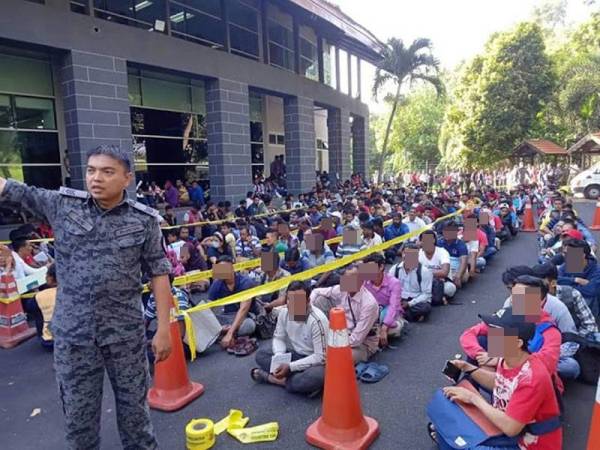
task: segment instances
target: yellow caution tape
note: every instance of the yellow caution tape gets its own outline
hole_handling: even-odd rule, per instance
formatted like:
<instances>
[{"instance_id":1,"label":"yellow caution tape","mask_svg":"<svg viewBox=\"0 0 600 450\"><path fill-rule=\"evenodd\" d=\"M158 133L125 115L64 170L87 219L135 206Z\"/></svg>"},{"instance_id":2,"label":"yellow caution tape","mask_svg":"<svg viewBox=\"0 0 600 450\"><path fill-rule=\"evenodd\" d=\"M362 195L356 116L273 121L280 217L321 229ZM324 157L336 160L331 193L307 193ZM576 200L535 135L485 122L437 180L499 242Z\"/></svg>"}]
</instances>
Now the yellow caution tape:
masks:
<instances>
[{"instance_id":1,"label":"yellow caution tape","mask_svg":"<svg viewBox=\"0 0 600 450\"><path fill-rule=\"evenodd\" d=\"M186 440L186 446L188 450L203 450L210 449L215 444L214 423L209 419L200 418L202 419L193 419L185 426Z\"/></svg>"},{"instance_id":2,"label":"yellow caution tape","mask_svg":"<svg viewBox=\"0 0 600 450\"><path fill-rule=\"evenodd\" d=\"M218 435L227 430L238 429L244 428L250 419L247 417L243 417L243 411L235 409L231 409L228 415L215 424L214 429L215 434Z\"/></svg>"},{"instance_id":3,"label":"yellow caution tape","mask_svg":"<svg viewBox=\"0 0 600 450\"><path fill-rule=\"evenodd\" d=\"M9 304L20 299L22 297L18 295L14 295L16 296L12 296L4 298L0 298L0 303Z\"/></svg>"},{"instance_id":4,"label":"yellow caution tape","mask_svg":"<svg viewBox=\"0 0 600 450\"><path fill-rule=\"evenodd\" d=\"M250 443L265 442L273 441L277 439L279 430L279 424L276 422L272 422L260 425L254 427L238 429L227 429L228 433L244 444Z\"/></svg>"}]
</instances>

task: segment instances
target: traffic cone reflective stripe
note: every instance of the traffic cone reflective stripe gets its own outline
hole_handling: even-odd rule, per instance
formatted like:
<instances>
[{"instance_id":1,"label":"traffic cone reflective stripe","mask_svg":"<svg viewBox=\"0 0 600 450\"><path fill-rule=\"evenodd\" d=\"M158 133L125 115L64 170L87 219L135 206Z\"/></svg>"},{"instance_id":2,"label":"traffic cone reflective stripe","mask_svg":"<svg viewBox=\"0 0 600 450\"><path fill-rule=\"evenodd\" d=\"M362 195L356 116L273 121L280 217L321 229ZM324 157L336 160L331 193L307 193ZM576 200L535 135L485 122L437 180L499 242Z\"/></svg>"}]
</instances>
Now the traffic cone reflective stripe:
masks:
<instances>
[{"instance_id":1,"label":"traffic cone reflective stripe","mask_svg":"<svg viewBox=\"0 0 600 450\"><path fill-rule=\"evenodd\" d=\"M591 226L590 225L590 229L595 230L600 230L600 201L596 202L596 207L593 222Z\"/></svg>"},{"instance_id":2,"label":"traffic cone reflective stripe","mask_svg":"<svg viewBox=\"0 0 600 450\"><path fill-rule=\"evenodd\" d=\"M174 411L181 408L199 396L204 392L204 386L189 380L178 321L171 321L170 326L170 332L172 349L171 353L167 359L155 364L154 380L153 386L148 393L148 403L151 408L167 411Z\"/></svg>"},{"instance_id":3,"label":"traffic cone reflective stripe","mask_svg":"<svg viewBox=\"0 0 600 450\"><path fill-rule=\"evenodd\" d=\"M587 450L596 450L600 449L600 377L599 377L594 406L587 447Z\"/></svg>"},{"instance_id":4,"label":"traffic cone reflective stripe","mask_svg":"<svg viewBox=\"0 0 600 450\"><path fill-rule=\"evenodd\" d=\"M330 313L330 328L328 336L328 344L326 360L325 379L322 414L306 431L307 442L319 448L337 450L347 449L357 450L366 449L379 436L379 424L373 419L363 415L358 388L356 380L344 310L340 308L333 308Z\"/></svg>"},{"instance_id":5,"label":"traffic cone reflective stripe","mask_svg":"<svg viewBox=\"0 0 600 450\"><path fill-rule=\"evenodd\" d=\"M32 337L36 334L35 328L29 327L26 316L23 310L15 279L12 273L5 273L0 275L0 348L11 348L17 345L21 342Z\"/></svg>"},{"instance_id":6,"label":"traffic cone reflective stripe","mask_svg":"<svg viewBox=\"0 0 600 450\"><path fill-rule=\"evenodd\" d=\"M537 231L534 220L532 206L530 202L527 202L525 207L522 231L529 232L533 232Z\"/></svg>"}]
</instances>

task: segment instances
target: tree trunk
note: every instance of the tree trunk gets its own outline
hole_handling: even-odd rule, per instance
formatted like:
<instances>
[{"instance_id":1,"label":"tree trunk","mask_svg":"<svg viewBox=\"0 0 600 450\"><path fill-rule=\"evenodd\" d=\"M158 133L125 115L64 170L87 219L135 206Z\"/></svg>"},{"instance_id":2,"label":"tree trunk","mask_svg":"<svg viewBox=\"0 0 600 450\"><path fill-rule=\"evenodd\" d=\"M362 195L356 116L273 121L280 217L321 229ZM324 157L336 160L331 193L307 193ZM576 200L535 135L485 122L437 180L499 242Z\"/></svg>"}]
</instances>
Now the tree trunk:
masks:
<instances>
[{"instance_id":1,"label":"tree trunk","mask_svg":"<svg viewBox=\"0 0 600 450\"><path fill-rule=\"evenodd\" d=\"M378 183L379 185L382 181L382 179L387 149L392 124L397 108L399 102L400 94L401 83L398 83L396 94L394 98L392 110L388 120L381 153L379 162Z\"/></svg>"}]
</instances>

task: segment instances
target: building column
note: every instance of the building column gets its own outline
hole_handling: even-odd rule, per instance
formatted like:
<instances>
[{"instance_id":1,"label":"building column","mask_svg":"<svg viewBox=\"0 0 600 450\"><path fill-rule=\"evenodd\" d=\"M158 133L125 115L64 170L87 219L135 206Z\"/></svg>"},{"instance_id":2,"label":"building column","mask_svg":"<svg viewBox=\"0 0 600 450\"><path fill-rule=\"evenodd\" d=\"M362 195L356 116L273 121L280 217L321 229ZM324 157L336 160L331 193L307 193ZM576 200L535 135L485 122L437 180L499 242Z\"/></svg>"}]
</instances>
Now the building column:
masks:
<instances>
[{"instance_id":1,"label":"building column","mask_svg":"<svg viewBox=\"0 0 600 450\"><path fill-rule=\"evenodd\" d=\"M252 185L250 133L249 100L248 85L225 79L217 79L206 82L206 111L209 171L211 198L215 201L223 201L228 200L235 204L245 197Z\"/></svg>"},{"instance_id":2,"label":"building column","mask_svg":"<svg viewBox=\"0 0 600 450\"><path fill-rule=\"evenodd\" d=\"M336 176L338 180L343 182L349 179L351 174L350 159L350 133L349 114L348 110L333 108L329 108L327 122L328 130L329 160L329 173Z\"/></svg>"},{"instance_id":3,"label":"building column","mask_svg":"<svg viewBox=\"0 0 600 450\"><path fill-rule=\"evenodd\" d=\"M125 59L109 56L72 50L62 59L59 73L60 85L64 108L65 126L70 168L71 186L76 189L85 189L85 172L88 152L99 145L118 145L129 154L133 164L132 140L127 78L127 68Z\"/></svg>"},{"instance_id":4,"label":"building column","mask_svg":"<svg viewBox=\"0 0 600 450\"><path fill-rule=\"evenodd\" d=\"M363 175L363 179L368 179L369 171L369 135L368 120L360 116L354 116L352 128L352 134L353 170L354 173L360 173Z\"/></svg>"},{"instance_id":5,"label":"building column","mask_svg":"<svg viewBox=\"0 0 600 450\"><path fill-rule=\"evenodd\" d=\"M314 116L314 100L304 97L285 97L284 102L285 155L287 175L287 184L288 192L295 195L308 192L315 186L315 166L316 150Z\"/></svg>"}]
</instances>

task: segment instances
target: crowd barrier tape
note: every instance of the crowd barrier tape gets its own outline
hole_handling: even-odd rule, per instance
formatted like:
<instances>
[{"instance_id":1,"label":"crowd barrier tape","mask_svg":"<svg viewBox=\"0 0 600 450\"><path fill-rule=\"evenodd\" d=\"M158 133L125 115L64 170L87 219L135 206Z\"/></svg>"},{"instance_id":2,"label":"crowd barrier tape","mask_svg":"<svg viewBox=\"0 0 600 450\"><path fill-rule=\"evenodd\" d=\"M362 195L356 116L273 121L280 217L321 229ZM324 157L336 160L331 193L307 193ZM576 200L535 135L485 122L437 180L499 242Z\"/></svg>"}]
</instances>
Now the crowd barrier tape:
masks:
<instances>
[{"instance_id":1,"label":"crowd barrier tape","mask_svg":"<svg viewBox=\"0 0 600 450\"><path fill-rule=\"evenodd\" d=\"M186 327L186 331L191 333L188 340L192 360L195 359L196 353L195 342L192 323L191 319L188 315L198 312L218 307L242 302L250 300L256 297L272 293L285 288L293 281L306 281L324 273L339 269L352 263L363 259L369 255L377 252L381 252L387 249L419 235L426 230L432 229L434 225L445 220L455 217L463 212L463 208L455 212L439 218L427 226L382 243L375 246L344 257L323 265L282 278L214 301L197 305L189 309L180 311L185 321Z\"/></svg>"},{"instance_id":2,"label":"crowd barrier tape","mask_svg":"<svg viewBox=\"0 0 600 450\"><path fill-rule=\"evenodd\" d=\"M214 424L212 420L202 418L200 419L193 419L185 426L186 442L186 446L188 450L207 450L214 446L215 442Z\"/></svg>"}]
</instances>

